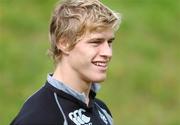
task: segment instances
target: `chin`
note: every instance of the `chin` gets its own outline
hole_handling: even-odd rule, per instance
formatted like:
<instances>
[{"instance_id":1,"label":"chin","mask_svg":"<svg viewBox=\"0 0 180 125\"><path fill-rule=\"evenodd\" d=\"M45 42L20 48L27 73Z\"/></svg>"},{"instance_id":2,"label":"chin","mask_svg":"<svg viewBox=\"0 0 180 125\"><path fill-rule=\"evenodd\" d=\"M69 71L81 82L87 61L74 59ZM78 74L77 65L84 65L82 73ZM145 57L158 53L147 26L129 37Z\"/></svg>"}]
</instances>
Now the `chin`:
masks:
<instances>
[{"instance_id":1,"label":"chin","mask_svg":"<svg viewBox=\"0 0 180 125\"><path fill-rule=\"evenodd\" d=\"M101 80L98 80L92 82L94 83L100 83L105 81L105 79Z\"/></svg>"},{"instance_id":2,"label":"chin","mask_svg":"<svg viewBox=\"0 0 180 125\"><path fill-rule=\"evenodd\" d=\"M98 77L97 79L97 77L93 79L93 81L99 83L105 81L106 77L107 76L102 76L104 77Z\"/></svg>"},{"instance_id":3,"label":"chin","mask_svg":"<svg viewBox=\"0 0 180 125\"><path fill-rule=\"evenodd\" d=\"M90 82L94 82L99 83L105 81L105 80L107 76L107 74L106 73L102 73L92 72L88 74L85 75L87 76L83 77L87 80L86 81Z\"/></svg>"}]
</instances>

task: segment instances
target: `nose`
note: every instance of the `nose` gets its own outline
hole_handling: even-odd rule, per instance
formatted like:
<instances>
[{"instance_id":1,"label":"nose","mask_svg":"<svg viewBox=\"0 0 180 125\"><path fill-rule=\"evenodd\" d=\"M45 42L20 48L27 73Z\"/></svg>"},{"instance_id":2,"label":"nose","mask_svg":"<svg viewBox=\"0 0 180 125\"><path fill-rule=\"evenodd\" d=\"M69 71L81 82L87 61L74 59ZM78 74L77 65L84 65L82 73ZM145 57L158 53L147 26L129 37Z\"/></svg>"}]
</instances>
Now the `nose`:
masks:
<instances>
[{"instance_id":1,"label":"nose","mask_svg":"<svg viewBox=\"0 0 180 125\"><path fill-rule=\"evenodd\" d=\"M107 58L109 58L109 60L112 56L112 48L111 44L110 46L108 42L104 42L102 45L100 51L101 49L100 54L100 56Z\"/></svg>"}]
</instances>

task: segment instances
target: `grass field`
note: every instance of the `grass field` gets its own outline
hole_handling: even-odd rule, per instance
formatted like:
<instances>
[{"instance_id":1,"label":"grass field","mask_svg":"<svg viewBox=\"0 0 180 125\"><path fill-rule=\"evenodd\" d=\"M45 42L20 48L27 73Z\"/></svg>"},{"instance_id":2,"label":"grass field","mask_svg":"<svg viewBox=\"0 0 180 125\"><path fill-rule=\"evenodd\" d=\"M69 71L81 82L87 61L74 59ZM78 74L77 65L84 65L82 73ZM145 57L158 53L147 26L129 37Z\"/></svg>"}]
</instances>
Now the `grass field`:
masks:
<instances>
[{"instance_id":1,"label":"grass field","mask_svg":"<svg viewBox=\"0 0 180 125\"><path fill-rule=\"evenodd\" d=\"M122 14L122 23L120 28L116 35L116 39L113 46L113 58L108 73L108 79L103 83L102 88L98 95L98 97L104 100L108 105L112 112L116 125L180 125L180 48L180 0L102 0L105 3ZM24 101L34 92L43 85L46 78L47 73L53 71L53 63L46 54L49 47L48 32L49 19L56 0L0 0L0 125L6 125L10 123L21 107Z\"/></svg>"}]
</instances>

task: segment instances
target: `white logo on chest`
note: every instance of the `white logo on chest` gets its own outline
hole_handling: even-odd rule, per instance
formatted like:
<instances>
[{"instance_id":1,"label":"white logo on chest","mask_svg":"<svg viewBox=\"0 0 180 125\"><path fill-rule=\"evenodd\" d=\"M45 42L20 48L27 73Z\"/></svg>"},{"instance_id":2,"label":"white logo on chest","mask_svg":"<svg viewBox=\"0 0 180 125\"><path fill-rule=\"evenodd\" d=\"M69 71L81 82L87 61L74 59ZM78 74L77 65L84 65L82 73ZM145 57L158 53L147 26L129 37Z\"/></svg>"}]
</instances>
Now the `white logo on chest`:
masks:
<instances>
[{"instance_id":1,"label":"white logo on chest","mask_svg":"<svg viewBox=\"0 0 180 125\"><path fill-rule=\"evenodd\" d=\"M84 114L82 114L86 111L85 110L81 108L79 109L69 113L69 115L68 115L71 120L77 125L92 125L92 123L90 121L90 117L88 117Z\"/></svg>"}]
</instances>

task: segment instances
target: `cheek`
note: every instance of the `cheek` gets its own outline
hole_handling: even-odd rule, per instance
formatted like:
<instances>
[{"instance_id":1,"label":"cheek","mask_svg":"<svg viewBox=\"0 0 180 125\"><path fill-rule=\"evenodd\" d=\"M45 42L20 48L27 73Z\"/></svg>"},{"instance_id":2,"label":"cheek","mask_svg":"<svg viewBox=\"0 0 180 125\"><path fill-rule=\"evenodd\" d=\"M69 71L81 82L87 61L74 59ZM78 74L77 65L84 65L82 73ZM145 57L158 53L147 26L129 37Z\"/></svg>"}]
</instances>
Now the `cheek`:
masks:
<instances>
[{"instance_id":1,"label":"cheek","mask_svg":"<svg viewBox=\"0 0 180 125\"><path fill-rule=\"evenodd\" d=\"M82 48L78 50L78 48L72 51L71 52L69 56L69 63L72 63L70 64L74 67L72 68L79 69L84 69L88 62L90 62L90 57L88 53L88 51L86 51L83 49Z\"/></svg>"},{"instance_id":2,"label":"cheek","mask_svg":"<svg viewBox=\"0 0 180 125\"><path fill-rule=\"evenodd\" d=\"M92 47L80 47L82 48L77 48L75 52L74 51L74 56L81 60L82 59L84 59L84 61L92 61L93 58L95 58L98 52L96 51L98 50Z\"/></svg>"}]
</instances>

